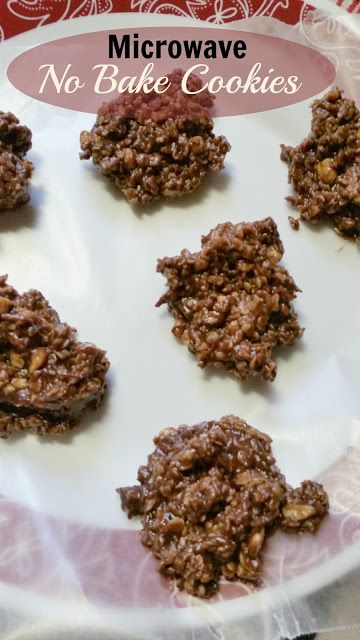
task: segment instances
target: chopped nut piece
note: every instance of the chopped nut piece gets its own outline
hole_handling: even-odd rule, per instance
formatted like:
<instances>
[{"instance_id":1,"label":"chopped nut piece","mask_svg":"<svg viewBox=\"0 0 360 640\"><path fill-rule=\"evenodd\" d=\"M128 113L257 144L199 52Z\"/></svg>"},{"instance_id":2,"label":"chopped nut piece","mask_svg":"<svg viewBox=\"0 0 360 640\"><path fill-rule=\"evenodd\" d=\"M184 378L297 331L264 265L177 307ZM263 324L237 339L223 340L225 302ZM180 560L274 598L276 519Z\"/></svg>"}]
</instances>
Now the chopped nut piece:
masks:
<instances>
[{"instance_id":1,"label":"chopped nut piece","mask_svg":"<svg viewBox=\"0 0 360 640\"><path fill-rule=\"evenodd\" d=\"M285 518L298 522L306 519L312 516L316 513L316 509L312 505L296 504L288 504L281 510Z\"/></svg>"},{"instance_id":2,"label":"chopped nut piece","mask_svg":"<svg viewBox=\"0 0 360 640\"><path fill-rule=\"evenodd\" d=\"M183 519L178 517L173 517L165 524L164 529L164 534L167 535L180 535L183 531L185 524Z\"/></svg>"},{"instance_id":3,"label":"chopped nut piece","mask_svg":"<svg viewBox=\"0 0 360 640\"><path fill-rule=\"evenodd\" d=\"M236 577L236 573L237 567L235 563L236 562L230 562L226 564L222 567L222 572L224 576L227 580L232 580Z\"/></svg>"},{"instance_id":4,"label":"chopped nut piece","mask_svg":"<svg viewBox=\"0 0 360 640\"><path fill-rule=\"evenodd\" d=\"M219 225L202 238L200 252L191 254L186 248L176 257L167 257L158 261L157 270L167 278L168 291L157 301L157 306L167 303L169 310L175 318L173 334L187 345L190 351L198 356L199 367L211 366L224 369L239 380L244 380L250 375L259 375L265 380L273 380L276 375L276 364L273 358L273 349L280 344L291 345L302 335L303 330L299 325L291 303L299 289L285 268L276 264L283 255L283 248L275 222L270 217L260 221L234 225L229 222Z\"/></svg>"},{"instance_id":5,"label":"chopped nut piece","mask_svg":"<svg viewBox=\"0 0 360 640\"><path fill-rule=\"evenodd\" d=\"M246 544L247 550L250 557L254 557L258 555L263 545L265 537L265 530L261 528L261 530L252 534Z\"/></svg>"},{"instance_id":6,"label":"chopped nut piece","mask_svg":"<svg viewBox=\"0 0 360 640\"><path fill-rule=\"evenodd\" d=\"M307 530L313 532L328 509L328 498L322 486L307 480L297 489L290 488L279 470L272 454L270 437L256 430L235 416L226 416L217 421L204 422L194 426L181 425L178 429L166 428L154 439L155 449L148 457L147 465L138 469L138 485L119 489L122 508L131 516L142 514L141 542L150 548L159 562L158 567L163 574L176 580L179 587L196 596L209 597L217 591L220 579L258 581L261 576L261 555L266 536L277 526L289 530ZM292 516L295 511L298 520L290 520L286 513ZM186 460L188 464L183 468L179 460Z\"/></svg>"},{"instance_id":7,"label":"chopped nut piece","mask_svg":"<svg viewBox=\"0 0 360 640\"><path fill-rule=\"evenodd\" d=\"M10 309L12 305L12 301L5 297L0 297L0 313L7 313L9 309Z\"/></svg>"},{"instance_id":8,"label":"chopped nut piece","mask_svg":"<svg viewBox=\"0 0 360 640\"><path fill-rule=\"evenodd\" d=\"M22 369L24 366L25 362L23 358L17 353L13 351L10 351L9 357L11 365L17 368Z\"/></svg>"},{"instance_id":9,"label":"chopped nut piece","mask_svg":"<svg viewBox=\"0 0 360 640\"><path fill-rule=\"evenodd\" d=\"M237 574L239 578L250 581L259 579L260 574L260 561L256 558L252 558L246 555L242 552L240 552L240 561L237 568Z\"/></svg>"},{"instance_id":10,"label":"chopped nut piece","mask_svg":"<svg viewBox=\"0 0 360 640\"><path fill-rule=\"evenodd\" d=\"M11 384L7 384L1 389L1 393L4 393L6 397L7 396L10 395L15 389Z\"/></svg>"},{"instance_id":11,"label":"chopped nut piece","mask_svg":"<svg viewBox=\"0 0 360 640\"><path fill-rule=\"evenodd\" d=\"M316 224L324 220L329 221L340 235L356 239L360 238L360 135L360 112L353 101L342 97L342 93L335 88L322 98L312 103L312 123L310 135L296 147L281 145L281 158L287 162L289 169L289 181L293 186L297 195L290 196L286 199L297 208L303 220Z\"/></svg>"},{"instance_id":12,"label":"chopped nut piece","mask_svg":"<svg viewBox=\"0 0 360 640\"><path fill-rule=\"evenodd\" d=\"M48 356L48 350L44 347L39 347L32 353L28 369L30 373L32 373L37 370L44 366L47 360Z\"/></svg>"},{"instance_id":13,"label":"chopped nut piece","mask_svg":"<svg viewBox=\"0 0 360 640\"><path fill-rule=\"evenodd\" d=\"M317 164L317 167L316 167L319 178L324 182L330 184L334 183L337 177L337 173L334 167L334 160L331 158L326 158Z\"/></svg>"},{"instance_id":14,"label":"chopped nut piece","mask_svg":"<svg viewBox=\"0 0 360 640\"><path fill-rule=\"evenodd\" d=\"M17 390L22 389L24 389L28 387L28 381L24 378L13 378L11 382L12 386Z\"/></svg>"}]
</instances>

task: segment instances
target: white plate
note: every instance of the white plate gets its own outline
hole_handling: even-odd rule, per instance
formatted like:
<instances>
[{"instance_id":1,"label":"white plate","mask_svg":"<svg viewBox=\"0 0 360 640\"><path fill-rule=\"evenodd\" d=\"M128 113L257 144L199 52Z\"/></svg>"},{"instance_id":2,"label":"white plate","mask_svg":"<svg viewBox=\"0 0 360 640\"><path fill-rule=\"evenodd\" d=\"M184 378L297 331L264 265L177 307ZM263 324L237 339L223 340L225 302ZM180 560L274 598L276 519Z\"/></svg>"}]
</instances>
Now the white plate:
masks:
<instances>
[{"instance_id":1,"label":"white plate","mask_svg":"<svg viewBox=\"0 0 360 640\"><path fill-rule=\"evenodd\" d=\"M63 320L78 328L80 337L106 349L111 363L109 392L103 409L85 419L74 436L61 442L27 436L0 442L1 543L0 558L1 602L21 612L47 611L70 631L72 623L98 627L104 633L108 628L144 630L144 614L149 633L161 624L178 628L244 620L263 612L266 633L266 612L331 582L359 560L360 480L354 461L359 433L360 403L357 380L360 376L360 298L358 294L359 248L342 240L332 230L304 227L296 234L286 218L292 213L283 199L289 191L286 166L279 159L279 143L296 144L309 132L311 100L281 109L246 116L216 119L215 131L227 136L232 145L224 171L208 179L205 187L185 199L153 207L141 215L121 198L90 163L79 162L79 131L91 128L95 117L59 109L29 99L4 81L2 107L14 111L33 131L33 149L29 155L35 166L31 204L19 212L2 214L0 221L0 273L9 273L9 282L21 291L35 287L44 293ZM323 478L332 498L333 512L316 537L287 538L279 535L272 540L265 558L264 590L255 593L241 585L224 588L221 602L174 609L175 605L190 603L160 580L150 556L136 538L137 521L129 522L120 509L115 487L135 483L137 469L152 449L152 438L165 426L216 418L229 413L237 414L273 437L275 455L290 484L296 485L306 477ZM298 345L279 355L276 382L238 384L233 378L200 371L193 356L171 334L172 319L166 310L153 307L164 289L165 280L155 271L157 258L176 254L184 247L197 251L201 235L222 221L256 220L270 215L276 220L285 248L284 263L302 291L294 305L306 332ZM91 18L48 26L36 32L36 44L75 33L129 26L187 24L173 17L124 14ZM3 70L19 52L35 44L34 31L1 45Z\"/></svg>"}]
</instances>

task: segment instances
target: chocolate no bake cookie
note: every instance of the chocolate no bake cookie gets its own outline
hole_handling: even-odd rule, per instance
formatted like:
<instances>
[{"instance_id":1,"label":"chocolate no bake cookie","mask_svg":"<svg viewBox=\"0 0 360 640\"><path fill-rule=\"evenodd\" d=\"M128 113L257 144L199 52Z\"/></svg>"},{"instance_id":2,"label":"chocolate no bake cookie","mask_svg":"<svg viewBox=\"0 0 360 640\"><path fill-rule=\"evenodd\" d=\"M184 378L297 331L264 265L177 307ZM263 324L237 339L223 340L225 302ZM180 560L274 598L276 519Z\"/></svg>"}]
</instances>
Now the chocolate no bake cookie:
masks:
<instances>
[{"instance_id":1,"label":"chocolate no bake cookie","mask_svg":"<svg viewBox=\"0 0 360 640\"><path fill-rule=\"evenodd\" d=\"M0 209L11 209L20 206L28 201L30 197L29 192L29 186L33 168L32 163L23 158L31 146L32 135L30 129L20 124L18 119L11 113L0 112Z\"/></svg>"},{"instance_id":2,"label":"chocolate no bake cookie","mask_svg":"<svg viewBox=\"0 0 360 640\"><path fill-rule=\"evenodd\" d=\"M148 464L139 468L138 475L139 485L119 489L123 509L132 517L140 514L142 518L141 542L150 548L159 562L158 567L163 574L177 580L179 587L196 596L208 597L217 591L220 579L257 581L261 576L261 554L267 535L277 527L294 532L305 531L314 532L328 509L328 496L320 484L307 480L296 490L289 487L276 465L271 448L271 437L245 424L243 420L231 415L216 421L204 422L198 425L164 429L154 440L155 450L148 458Z\"/></svg>"},{"instance_id":3,"label":"chocolate no bake cookie","mask_svg":"<svg viewBox=\"0 0 360 640\"><path fill-rule=\"evenodd\" d=\"M58 314L54 311L40 292L31 290L21 295L7 283L7 276L1 276L0 281L0 437L6 437L12 432L27 431L41 435L49 434L53 435L62 434L74 427L84 410L88 408L97 408L103 398L105 387L105 377L109 364L104 352L91 344L78 342L76 338L76 330L59 320Z\"/></svg>"},{"instance_id":4,"label":"chocolate no bake cookie","mask_svg":"<svg viewBox=\"0 0 360 640\"><path fill-rule=\"evenodd\" d=\"M181 89L182 72L176 71L168 76L171 84L167 92L160 95L155 93L125 94L100 108L95 125L90 132L82 131L80 139L82 152L81 159L93 159L94 164L98 165L102 174L115 184L129 202L145 204L160 198L172 199L193 191L199 187L207 173L223 169L224 157L231 147L224 136L215 136L210 111L214 98L206 91L196 95L185 95ZM201 80L195 76L191 76L188 82L189 89L194 91L202 86Z\"/></svg>"},{"instance_id":5,"label":"chocolate no bake cookie","mask_svg":"<svg viewBox=\"0 0 360 640\"><path fill-rule=\"evenodd\" d=\"M289 164L289 180L297 194L286 199L297 208L303 220L316 224L322 221L329 221L340 235L350 238L360 239L360 113L354 101L342 97L342 92L335 87L324 98L313 101L312 108L312 125L310 135L297 147L281 145L281 158Z\"/></svg>"},{"instance_id":6,"label":"chocolate no bake cookie","mask_svg":"<svg viewBox=\"0 0 360 640\"><path fill-rule=\"evenodd\" d=\"M284 267L278 265L284 251L275 222L270 217L258 222L233 224L229 222L219 225L202 238L200 252L192 253L185 249L178 256L159 260L157 270L166 277L168 290L158 301L157 306L166 303L176 321L172 331L174 335L188 345L189 349L198 356L200 367L211 366L224 369L240 380L244 380L251 374L257 374L266 380L274 380L276 373L276 365L273 359L273 349L278 344L292 345L303 333L292 307L298 288Z\"/></svg>"}]
</instances>

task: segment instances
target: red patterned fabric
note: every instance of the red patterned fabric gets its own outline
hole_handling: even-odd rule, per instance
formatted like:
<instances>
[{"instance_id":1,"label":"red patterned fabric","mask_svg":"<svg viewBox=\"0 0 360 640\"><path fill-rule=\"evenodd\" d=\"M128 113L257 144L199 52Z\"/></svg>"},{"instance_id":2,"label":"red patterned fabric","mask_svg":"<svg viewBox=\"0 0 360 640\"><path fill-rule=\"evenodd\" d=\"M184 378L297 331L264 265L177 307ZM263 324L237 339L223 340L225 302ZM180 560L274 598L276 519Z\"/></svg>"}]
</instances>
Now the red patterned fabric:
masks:
<instances>
[{"instance_id":1,"label":"red patterned fabric","mask_svg":"<svg viewBox=\"0 0 360 640\"><path fill-rule=\"evenodd\" d=\"M314 7L299 0L167 0L3 0L4 4L0 18L0 41L37 27L43 25L63 20L106 13L127 12L143 12L167 14L193 18L218 24L222 24L256 15L272 16L288 24L296 24L307 11ZM337 5L353 13L360 13L360 0L336 0Z\"/></svg>"},{"instance_id":2,"label":"red patterned fabric","mask_svg":"<svg viewBox=\"0 0 360 640\"><path fill-rule=\"evenodd\" d=\"M360 14L360 0L336 0L336 4L341 7L347 10L347 11L355 13Z\"/></svg>"},{"instance_id":3,"label":"red patterned fabric","mask_svg":"<svg viewBox=\"0 0 360 640\"><path fill-rule=\"evenodd\" d=\"M313 7L300 0L247 0L117 0L3 0L5 6L0 17L0 39L9 38L25 31L61 20L113 12L146 12L168 14L198 19L218 24L222 24L256 15L269 15L289 24L296 24L305 10Z\"/></svg>"},{"instance_id":4,"label":"red patterned fabric","mask_svg":"<svg viewBox=\"0 0 360 640\"><path fill-rule=\"evenodd\" d=\"M296 24L307 11L313 7L300 0L167 0L3 0L4 4L0 18L0 41L37 27L59 21L84 16L121 12L143 12L169 14L186 17L190 17L218 24L222 24L256 15L272 16L288 24ZM360 14L360 0L336 0L336 4L350 12Z\"/></svg>"}]
</instances>

